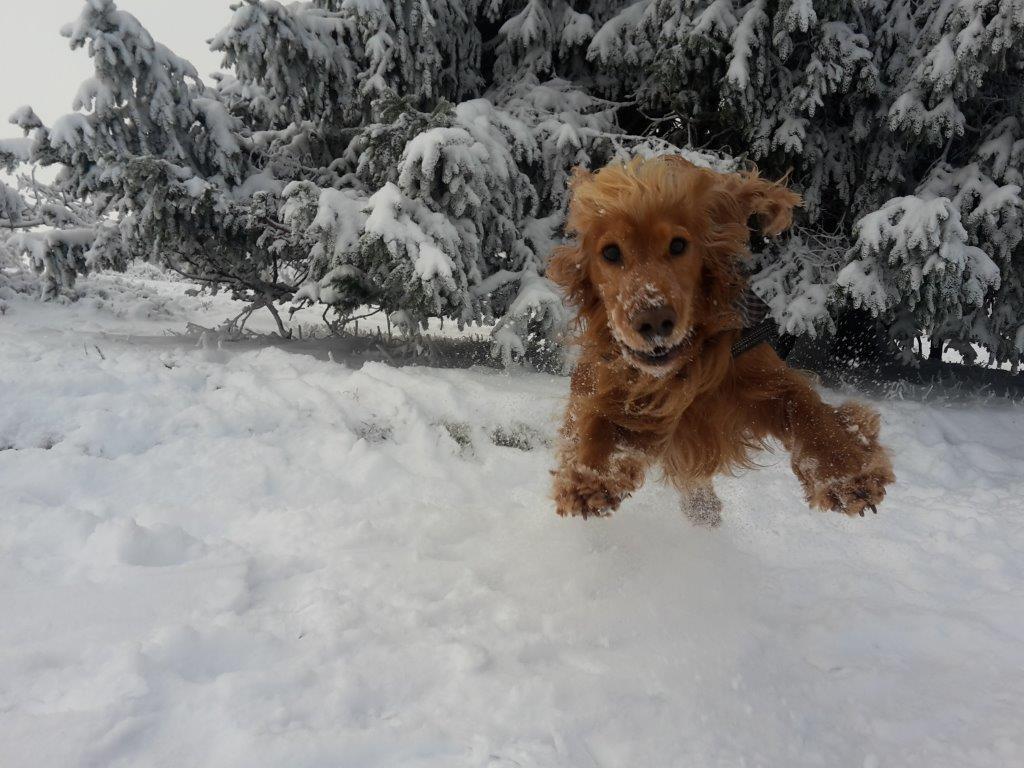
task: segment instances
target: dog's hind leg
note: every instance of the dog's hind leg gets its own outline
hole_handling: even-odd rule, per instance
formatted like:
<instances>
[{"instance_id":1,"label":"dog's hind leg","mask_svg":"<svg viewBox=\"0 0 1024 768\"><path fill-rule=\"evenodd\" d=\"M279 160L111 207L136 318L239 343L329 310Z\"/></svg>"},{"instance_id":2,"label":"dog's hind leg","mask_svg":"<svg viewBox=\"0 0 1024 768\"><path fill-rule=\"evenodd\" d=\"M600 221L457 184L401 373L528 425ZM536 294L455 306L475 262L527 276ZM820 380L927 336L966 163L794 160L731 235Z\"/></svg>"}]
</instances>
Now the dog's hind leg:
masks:
<instances>
[{"instance_id":1,"label":"dog's hind leg","mask_svg":"<svg viewBox=\"0 0 1024 768\"><path fill-rule=\"evenodd\" d=\"M681 491L681 509L688 519L695 525L711 528L718 527L721 523L722 503L715 491L710 478Z\"/></svg>"}]
</instances>

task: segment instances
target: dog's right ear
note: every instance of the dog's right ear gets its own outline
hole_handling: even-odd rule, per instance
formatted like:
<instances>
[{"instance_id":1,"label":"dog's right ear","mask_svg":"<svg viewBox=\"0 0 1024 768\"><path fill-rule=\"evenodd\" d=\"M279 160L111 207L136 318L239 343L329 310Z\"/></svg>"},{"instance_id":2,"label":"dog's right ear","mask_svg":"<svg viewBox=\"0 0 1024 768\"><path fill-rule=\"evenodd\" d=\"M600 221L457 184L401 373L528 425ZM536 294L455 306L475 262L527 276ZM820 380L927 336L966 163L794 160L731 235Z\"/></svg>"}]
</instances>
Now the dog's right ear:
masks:
<instances>
[{"instance_id":1,"label":"dog's right ear","mask_svg":"<svg viewBox=\"0 0 1024 768\"><path fill-rule=\"evenodd\" d=\"M576 243L559 246L555 249L550 259L546 273L547 277L563 289L570 303L584 311L596 301L596 293L589 277L582 248Z\"/></svg>"},{"instance_id":2,"label":"dog's right ear","mask_svg":"<svg viewBox=\"0 0 1024 768\"><path fill-rule=\"evenodd\" d=\"M593 180L594 174L582 166L578 166L573 169L568 185L571 198L566 229L568 233L577 235L576 241L556 248L549 261L546 276L563 289L570 303L583 311L597 303L597 295L589 276L586 263L586 258L579 238L581 228L586 226L586 217L580 209L576 196L579 190Z\"/></svg>"}]
</instances>

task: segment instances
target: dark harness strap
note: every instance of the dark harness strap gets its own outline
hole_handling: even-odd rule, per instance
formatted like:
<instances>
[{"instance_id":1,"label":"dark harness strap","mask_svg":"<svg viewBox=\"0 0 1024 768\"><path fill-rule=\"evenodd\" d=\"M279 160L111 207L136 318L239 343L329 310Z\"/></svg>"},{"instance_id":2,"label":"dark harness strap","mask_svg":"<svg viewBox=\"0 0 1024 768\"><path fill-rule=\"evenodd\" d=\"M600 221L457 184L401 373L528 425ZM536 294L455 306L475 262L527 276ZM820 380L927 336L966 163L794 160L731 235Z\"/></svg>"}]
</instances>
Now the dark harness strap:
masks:
<instances>
[{"instance_id":1,"label":"dark harness strap","mask_svg":"<svg viewBox=\"0 0 1024 768\"><path fill-rule=\"evenodd\" d=\"M742 333L731 349L732 356L735 358L764 343L770 344L784 361L795 343L795 337L780 333L767 304L758 297L748 288L737 303L737 309L743 321Z\"/></svg>"},{"instance_id":2,"label":"dark harness strap","mask_svg":"<svg viewBox=\"0 0 1024 768\"><path fill-rule=\"evenodd\" d=\"M744 328L740 338L731 346L731 351L733 358L738 357L744 353L764 343L771 343L779 336L772 321L765 321L758 325L751 328Z\"/></svg>"}]
</instances>

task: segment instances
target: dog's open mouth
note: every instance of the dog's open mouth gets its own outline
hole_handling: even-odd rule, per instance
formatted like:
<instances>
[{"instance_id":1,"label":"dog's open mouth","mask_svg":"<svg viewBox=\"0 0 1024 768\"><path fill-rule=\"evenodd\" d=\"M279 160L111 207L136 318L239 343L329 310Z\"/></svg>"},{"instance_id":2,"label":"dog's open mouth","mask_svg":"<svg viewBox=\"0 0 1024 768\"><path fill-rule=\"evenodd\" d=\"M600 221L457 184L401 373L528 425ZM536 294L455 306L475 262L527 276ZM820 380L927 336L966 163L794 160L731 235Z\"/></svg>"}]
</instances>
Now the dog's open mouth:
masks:
<instances>
[{"instance_id":1,"label":"dog's open mouth","mask_svg":"<svg viewBox=\"0 0 1024 768\"><path fill-rule=\"evenodd\" d=\"M690 347L690 340L688 336L673 346L656 346L648 351L640 351L626 345L622 345L626 355L635 362L650 368L663 368L668 366L682 355Z\"/></svg>"}]
</instances>

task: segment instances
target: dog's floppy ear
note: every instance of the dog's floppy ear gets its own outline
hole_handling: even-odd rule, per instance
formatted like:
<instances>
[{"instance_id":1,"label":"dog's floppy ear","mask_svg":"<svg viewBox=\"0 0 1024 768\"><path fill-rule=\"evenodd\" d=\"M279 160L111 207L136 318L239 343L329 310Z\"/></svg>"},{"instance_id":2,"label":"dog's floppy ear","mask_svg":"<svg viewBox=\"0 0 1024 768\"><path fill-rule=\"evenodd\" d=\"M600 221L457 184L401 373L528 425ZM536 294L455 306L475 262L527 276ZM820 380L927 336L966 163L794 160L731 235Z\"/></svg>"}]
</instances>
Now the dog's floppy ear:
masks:
<instances>
[{"instance_id":1,"label":"dog's floppy ear","mask_svg":"<svg viewBox=\"0 0 1024 768\"><path fill-rule=\"evenodd\" d=\"M802 201L800 196L785 186L785 179L779 182L773 182L763 178L755 171L728 175L730 189L746 218L756 217L762 233L769 236L776 236L791 226L794 208L800 205Z\"/></svg>"},{"instance_id":2,"label":"dog's floppy ear","mask_svg":"<svg viewBox=\"0 0 1024 768\"><path fill-rule=\"evenodd\" d=\"M579 241L587 224L586 217L577 206L571 202L566 229L568 233L576 236L577 242L557 247L551 256L546 273L547 277L562 288L570 302L582 310L586 309L596 302L597 296L588 274L585 262L585 255ZM593 180L594 174L582 167L574 167L569 184L570 193L573 198L580 188Z\"/></svg>"},{"instance_id":3,"label":"dog's floppy ear","mask_svg":"<svg viewBox=\"0 0 1024 768\"><path fill-rule=\"evenodd\" d=\"M576 244L569 244L557 247L551 256L546 273L547 277L562 288L571 303L581 309L587 309L596 299L596 294L587 272L582 249Z\"/></svg>"}]
</instances>

